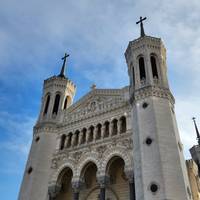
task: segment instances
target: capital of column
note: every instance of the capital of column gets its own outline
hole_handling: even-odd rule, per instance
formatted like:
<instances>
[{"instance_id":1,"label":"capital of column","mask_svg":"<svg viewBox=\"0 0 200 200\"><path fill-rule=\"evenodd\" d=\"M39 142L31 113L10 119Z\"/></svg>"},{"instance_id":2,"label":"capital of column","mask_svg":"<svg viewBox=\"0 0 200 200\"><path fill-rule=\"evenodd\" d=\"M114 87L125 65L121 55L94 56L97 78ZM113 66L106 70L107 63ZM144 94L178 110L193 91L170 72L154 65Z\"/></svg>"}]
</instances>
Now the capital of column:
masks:
<instances>
[{"instance_id":1,"label":"capital of column","mask_svg":"<svg viewBox=\"0 0 200 200\"><path fill-rule=\"evenodd\" d=\"M129 183L134 183L134 171L132 170L127 170L123 172L125 173L127 180L128 178Z\"/></svg>"},{"instance_id":2,"label":"capital of column","mask_svg":"<svg viewBox=\"0 0 200 200\"><path fill-rule=\"evenodd\" d=\"M55 184L57 185L52 185L48 187L48 192L50 199L52 199L56 198L56 197L59 193L61 190L61 185Z\"/></svg>"},{"instance_id":3,"label":"capital of column","mask_svg":"<svg viewBox=\"0 0 200 200\"><path fill-rule=\"evenodd\" d=\"M72 184L73 191L76 193L80 191L81 182L79 181L73 181Z\"/></svg>"},{"instance_id":4,"label":"capital of column","mask_svg":"<svg viewBox=\"0 0 200 200\"><path fill-rule=\"evenodd\" d=\"M105 188L107 184L108 185L110 181L110 180L109 176L98 176L97 179L98 184L99 182L100 188Z\"/></svg>"}]
</instances>

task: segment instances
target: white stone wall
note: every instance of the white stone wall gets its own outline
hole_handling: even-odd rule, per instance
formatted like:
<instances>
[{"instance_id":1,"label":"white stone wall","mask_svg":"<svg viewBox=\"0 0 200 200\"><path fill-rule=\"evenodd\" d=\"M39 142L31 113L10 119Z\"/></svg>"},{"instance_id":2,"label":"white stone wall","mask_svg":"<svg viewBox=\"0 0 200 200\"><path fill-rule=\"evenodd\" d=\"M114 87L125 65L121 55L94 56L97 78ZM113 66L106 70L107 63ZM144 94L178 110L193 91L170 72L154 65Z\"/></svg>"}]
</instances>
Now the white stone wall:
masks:
<instances>
[{"instance_id":1,"label":"white stone wall","mask_svg":"<svg viewBox=\"0 0 200 200\"><path fill-rule=\"evenodd\" d=\"M46 127L36 133L35 134L33 139L29 156L24 174L23 182L22 183L20 193L18 199L21 200L32 200L41 199L46 200L48 187L48 183L50 174L51 159L54 149L55 151L56 134L55 130ZM29 167L32 167L33 171L29 174L28 175L27 171ZM36 137L40 137L39 141L36 142L35 139Z\"/></svg>"}]
</instances>

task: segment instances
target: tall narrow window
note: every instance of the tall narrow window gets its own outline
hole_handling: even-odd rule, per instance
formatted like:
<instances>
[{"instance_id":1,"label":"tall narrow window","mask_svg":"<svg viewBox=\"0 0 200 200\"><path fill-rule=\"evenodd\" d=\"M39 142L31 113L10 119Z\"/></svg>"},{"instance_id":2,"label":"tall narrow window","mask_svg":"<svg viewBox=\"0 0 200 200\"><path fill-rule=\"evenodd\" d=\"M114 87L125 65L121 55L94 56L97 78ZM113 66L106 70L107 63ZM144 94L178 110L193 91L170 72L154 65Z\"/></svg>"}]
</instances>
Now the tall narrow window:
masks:
<instances>
[{"instance_id":1,"label":"tall narrow window","mask_svg":"<svg viewBox=\"0 0 200 200\"><path fill-rule=\"evenodd\" d=\"M48 95L47 98L44 111L44 115L47 114L50 100L50 95Z\"/></svg>"},{"instance_id":2,"label":"tall narrow window","mask_svg":"<svg viewBox=\"0 0 200 200\"><path fill-rule=\"evenodd\" d=\"M140 80L145 80L146 79L145 66L144 59L145 58L141 57L139 59L139 64L140 76Z\"/></svg>"},{"instance_id":3,"label":"tall narrow window","mask_svg":"<svg viewBox=\"0 0 200 200\"><path fill-rule=\"evenodd\" d=\"M153 56L150 57L151 61L152 72L153 78L158 78L158 74L156 62L156 58Z\"/></svg>"},{"instance_id":4,"label":"tall narrow window","mask_svg":"<svg viewBox=\"0 0 200 200\"><path fill-rule=\"evenodd\" d=\"M105 126L105 130L104 137L108 137L109 135L109 126L110 124L107 120L104 125Z\"/></svg>"},{"instance_id":5,"label":"tall narrow window","mask_svg":"<svg viewBox=\"0 0 200 200\"><path fill-rule=\"evenodd\" d=\"M120 133L125 133L126 131L126 118L124 116L120 118Z\"/></svg>"},{"instance_id":6,"label":"tall narrow window","mask_svg":"<svg viewBox=\"0 0 200 200\"><path fill-rule=\"evenodd\" d=\"M116 119L115 118L112 122L113 127L112 128L112 135L117 135L118 131L118 127L117 123L118 125L118 120Z\"/></svg>"},{"instance_id":7,"label":"tall narrow window","mask_svg":"<svg viewBox=\"0 0 200 200\"><path fill-rule=\"evenodd\" d=\"M58 93L55 98L55 100L53 110L53 114L57 114L58 112L59 104L60 100L60 96Z\"/></svg>"},{"instance_id":8,"label":"tall narrow window","mask_svg":"<svg viewBox=\"0 0 200 200\"><path fill-rule=\"evenodd\" d=\"M92 142L94 137L94 127L92 125L89 129L90 131L89 135L88 142Z\"/></svg>"},{"instance_id":9,"label":"tall narrow window","mask_svg":"<svg viewBox=\"0 0 200 200\"><path fill-rule=\"evenodd\" d=\"M64 148L65 143L66 139L66 135L62 135L61 137L60 146L60 150L63 150Z\"/></svg>"},{"instance_id":10,"label":"tall narrow window","mask_svg":"<svg viewBox=\"0 0 200 200\"><path fill-rule=\"evenodd\" d=\"M132 81L134 87L135 85L135 74L134 67L132 67Z\"/></svg>"},{"instance_id":11,"label":"tall narrow window","mask_svg":"<svg viewBox=\"0 0 200 200\"><path fill-rule=\"evenodd\" d=\"M65 110L67 108L68 100L66 96L64 103L64 105L63 109Z\"/></svg>"},{"instance_id":12,"label":"tall narrow window","mask_svg":"<svg viewBox=\"0 0 200 200\"><path fill-rule=\"evenodd\" d=\"M87 129L85 128L83 128L82 133L83 133L82 138L81 144L84 144L86 141L86 135Z\"/></svg>"},{"instance_id":13,"label":"tall narrow window","mask_svg":"<svg viewBox=\"0 0 200 200\"><path fill-rule=\"evenodd\" d=\"M68 135L67 147L69 147L67 148L71 147L72 138L72 134L71 131Z\"/></svg>"},{"instance_id":14,"label":"tall narrow window","mask_svg":"<svg viewBox=\"0 0 200 200\"><path fill-rule=\"evenodd\" d=\"M96 139L98 139L96 140L101 139L101 132L102 126L103 125L99 124L97 126L97 134Z\"/></svg>"}]
</instances>

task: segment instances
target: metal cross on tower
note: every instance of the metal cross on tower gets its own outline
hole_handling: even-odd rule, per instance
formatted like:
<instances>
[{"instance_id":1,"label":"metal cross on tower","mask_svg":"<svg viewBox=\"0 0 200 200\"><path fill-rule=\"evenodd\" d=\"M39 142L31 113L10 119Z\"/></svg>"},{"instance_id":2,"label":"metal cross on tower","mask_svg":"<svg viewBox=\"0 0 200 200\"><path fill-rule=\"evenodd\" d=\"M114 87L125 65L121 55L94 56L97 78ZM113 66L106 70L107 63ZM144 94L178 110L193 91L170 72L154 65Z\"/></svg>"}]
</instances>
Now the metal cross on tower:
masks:
<instances>
[{"instance_id":1,"label":"metal cross on tower","mask_svg":"<svg viewBox=\"0 0 200 200\"><path fill-rule=\"evenodd\" d=\"M144 37L145 35L143 24L143 21L147 19L146 17L142 18L141 16L140 19L138 22L135 23L138 24L140 23L141 37Z\"/></svg>"},{"instance_id":2,"label":"metal cross on tower","mask_svg":"<svg viewBox=\"0 0 200 200\"><path fill-rule=\"evenodd\" d=\"M63 63L60 74L59 73L59 77L65 77L65 69L67 57L69 57L69 54L65 53L64 57L62 57Z\"/></svg>"}]
</instances>

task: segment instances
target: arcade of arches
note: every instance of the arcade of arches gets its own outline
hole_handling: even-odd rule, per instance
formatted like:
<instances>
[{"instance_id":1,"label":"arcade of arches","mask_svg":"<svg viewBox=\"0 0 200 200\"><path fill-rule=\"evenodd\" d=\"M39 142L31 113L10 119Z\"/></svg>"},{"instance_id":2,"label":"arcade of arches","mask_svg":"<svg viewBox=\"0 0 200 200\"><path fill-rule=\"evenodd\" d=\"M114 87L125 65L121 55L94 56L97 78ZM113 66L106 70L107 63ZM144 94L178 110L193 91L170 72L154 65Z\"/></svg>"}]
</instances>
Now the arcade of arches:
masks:
<instances>
[{"instance_id":1,"label":"arcade of arches","mask_svg":"<svg viewBox=\"0 0 200 200\"><path fill-rule=\"evenodd\" d=\"M106 168L106 172L104 177L98 177L98 172L96 164L92 162L89 162L82 168L80 177L78 182L73 182L73 174L72 169L66 168L61 172L57 180L57 184L59 188L55 196L51 196L49 200L126 200L130 199L131 200L135 200L135 191L133 175L131 179L126 176L124 169L125 165L124 161L121 157L115 156L109 160Z\"/></svg>"}]
</instances>

